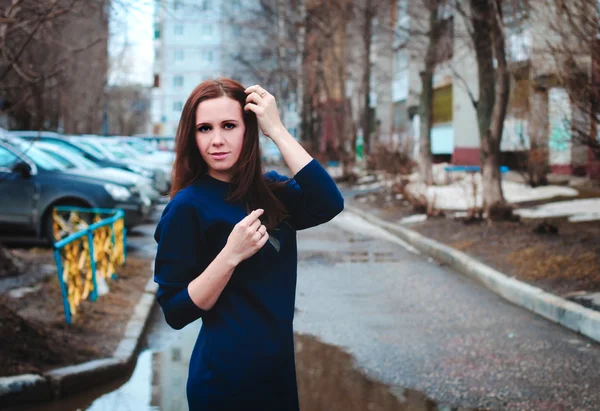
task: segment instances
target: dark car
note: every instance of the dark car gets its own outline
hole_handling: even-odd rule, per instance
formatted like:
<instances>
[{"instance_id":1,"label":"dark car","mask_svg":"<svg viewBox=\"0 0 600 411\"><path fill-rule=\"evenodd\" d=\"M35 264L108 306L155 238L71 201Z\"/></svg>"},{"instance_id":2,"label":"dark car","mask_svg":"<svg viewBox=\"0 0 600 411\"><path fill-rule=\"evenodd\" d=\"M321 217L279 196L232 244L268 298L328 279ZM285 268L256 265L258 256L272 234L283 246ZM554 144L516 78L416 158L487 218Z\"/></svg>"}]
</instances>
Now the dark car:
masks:
<instances>
[{"instance_id":1,"label":"dark car","mask_svg":"<svg viewBox=\"0 0 600 411\"><path fill-rule=\"evenodd\" d=\"M0 142L0 227L0 236L34 235L39 238L52 239L52 210L54 206L62 205L111 209L119 208L125 211L125 226L131 227L142 223L150 211L150 200L145 196L140 194L134 184L122 184L83 175L74 170L68 170L37 148L29 147L22 150L5 140Z\"/></svg>"},{"instance_id":2,"label":"dark car","mask_svg":"<svg viewBox=\"0 0 600 411\"><path fill-rule=\"evenodd\" d=\"M110 159L83 138L71 136L67 136L52 132L22 131L7 131L7 135L30 141L37 141L50 143L80 155L102 167L109 167L132 171L144 177L152 179L156 190L163 195L169 191L169 176L159 168L151 164L143 165L137 164L133 161Z\"/></svg>"}]
</instances>

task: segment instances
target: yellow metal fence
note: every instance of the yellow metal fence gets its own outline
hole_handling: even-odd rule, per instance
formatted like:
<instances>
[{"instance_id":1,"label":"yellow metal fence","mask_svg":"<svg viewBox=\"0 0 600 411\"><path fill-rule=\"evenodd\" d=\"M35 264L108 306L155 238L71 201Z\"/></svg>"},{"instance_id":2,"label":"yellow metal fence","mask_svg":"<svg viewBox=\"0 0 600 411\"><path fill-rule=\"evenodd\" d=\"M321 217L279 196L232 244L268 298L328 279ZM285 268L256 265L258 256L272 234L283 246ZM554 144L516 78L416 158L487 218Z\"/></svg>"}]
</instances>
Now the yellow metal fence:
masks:
<instances>
[{"instance_id":1,"label":"yellow metal fence","mask_svg":"<svg viewBox=\"0 0 600 411\"><path fill-rule=\"evenodd\" d=\"M66 322L70 324L73 316L77 315L79 304L89 297L94 302L98 297L99 280L104 282L116 277L117 271L126 261L126 253L127 235L124 223L124 212L119 209L93 209L74 207L60 206L53 209L53 217L54 255L58 273L58 278L61 289Z\"/></svg>"}]
</instances>

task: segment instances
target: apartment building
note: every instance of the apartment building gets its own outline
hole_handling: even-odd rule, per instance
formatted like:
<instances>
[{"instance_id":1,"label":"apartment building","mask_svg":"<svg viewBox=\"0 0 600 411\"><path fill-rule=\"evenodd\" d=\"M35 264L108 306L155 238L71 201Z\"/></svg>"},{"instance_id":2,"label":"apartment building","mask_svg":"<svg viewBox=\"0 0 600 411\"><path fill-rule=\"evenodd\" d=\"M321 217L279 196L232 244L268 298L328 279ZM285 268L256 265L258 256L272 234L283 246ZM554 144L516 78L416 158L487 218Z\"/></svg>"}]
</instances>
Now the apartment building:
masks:
<instances>
[{"instance_id":1,"label":"apartment building","mask_svg":"<svg viewBox=\"0 0 600 411\"><path fill-rule=\"evenodd\" d=\"M536 127L536 145L547 152L548 162L553 172L600 175L600 167L587 147L578 143L573 136L576 128L589 127L591 133L599 131L593 120L577 106L560 81L561 69L555 54L548 52L556 49L551 45L565 42L564 33L557 33L556 22L560 20L558 11L549 6L553 3L543 0L506 2L513 6L505 11L507 55L511 70L511 92L501 145L504 162L514 166L522 165L531 146L532 125ZM479 164L480 142L476 114L470 95L477 96L477 66L464 19L448 9L444 15L447 44L442 45L441 49L449 49L437 63L434 79L433 114L433 127L431 133L431 151L439 159L450 160L456 164ZM377 78L377 99L374 105L377 122L380 126L377 134L380 141L390 141L418 151L419 127L419 97L426 39L418 33L426 29L427 11L418 1L396 0L393 4L392 23L396 28L391 54L380 53L374 61L379 70L391 72L391 76ZM583 47L575 54L581 77L600 79L598 62ZM577 39L569 39L577 49ZM391 100L386 94L386 90L391 90Z\"/></svg>"},{"instance_id":2,"label":"apartment building","mask_svg":"<svg viewBox=\"0 0 600 411\"><path fill-rule=\"evenodd\" d=\"M192 90L204 80L217 77L230 77L243 82L240 73L244 72L233 63L228 53L228 46L234 38L239 38L239 27L230 23L229 18L233 13L242 13L242 0L170 0L157 2L155 10L154 31L154 85L152 93L152 113L153 135L175 135L181 112L184 104Z\"/></svg>"}]
</instances>

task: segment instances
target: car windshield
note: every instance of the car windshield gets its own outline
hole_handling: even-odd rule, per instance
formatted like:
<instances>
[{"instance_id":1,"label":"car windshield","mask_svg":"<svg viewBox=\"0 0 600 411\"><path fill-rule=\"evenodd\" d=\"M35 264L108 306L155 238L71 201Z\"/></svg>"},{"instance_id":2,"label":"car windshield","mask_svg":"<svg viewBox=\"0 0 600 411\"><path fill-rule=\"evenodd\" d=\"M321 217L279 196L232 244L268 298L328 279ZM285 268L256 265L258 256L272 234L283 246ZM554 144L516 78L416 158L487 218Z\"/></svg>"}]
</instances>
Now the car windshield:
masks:
<instances>
[{"instance_id":1,"label":"car windshield","mask_svg":"<svg viewBox=\"0 0 600 411\"><path fill-rule=\"evenodd\" d=\"M83 156L84 154L88 152L82 148L69 145L61 145L61 151L66 152L81 159L94 165L95 169L96 168L100 167L95 163L91 161L84 157ZM101 158L96 155L93 156L96 158ZM87 154L91 154L93 153L89 153ZM105 157L100 157L103 158Z\"/></svg>"},{"instance_id":2,"label":"car windshield","mask_svg":"<svg viewBox=\"0 0 600 411\"><path fill-rule=\"evenodd\" d=\"M145 142L134 140L129 140L127 143L131 146L135 148L138 152L143 153L150 154L154 152L150 145L143 143Z\"/></svg>"},{"instance_id":3,"label":"car windshield","mask_svg":"<svg viewBox=\"0 0 600 411\"><path fill-rule=\"evenodd\" d=\"M76 168L76 165L74 164L64 157L57 153L52 151L45 150L42 148L39 149L42 150L42 151L53 159L58 162L66 168L71 169Z\"/></svg>"},{"instance_id":4,"label":"car windshield","mask_svg":"<svg viewBox=\"0 0 600 411\"><path fill-rule=\"evenodd\" d=\"M140 156L140 153L136 151L136 150L124 143L119 142L115 145L118 147L126 154L130 156L135 158Z\"/></svg>"},{"instance_id":5,"label":"car windshield","mask_svg":"<svg viewBox=\"0 0 600 411\"><path fill-rule=\"evenodd\" d=\"M90 155L98 159L105 159L105 156L97 153L91 149L75 143L54 139L50 140L43 140L43 142L54 145L66 150L81 156L82 155Z\"/></svg>"},{"instance_id":6,"label":"car windshield","mask_svg":"<svg viewBox=\"0 0 600 411\"><path fill-rule=\"evenodd\" d=\"M84 158L81 154L76 152L76 150L62 150L58 153L55 149L51 148L50 150L56 153L67 161L74 165L74 167L81 169L96 169L101 167L86 158ZM47 150L43 150L47 152ZM44 149L43 147L40 148Z\"/></svg>"},{"instance_id":7,"label":"car windshield","mask_svg":"<svg viewBox=\"0 0 600 411\"><path fill-rule=\"evenodd\" d=\"M92 143L88 141L78 141L79 144L86 149L91 151L92 153L93 154L100 158L104 159L108 158L109 160L111 157L110 155Z\"/></svg>"},{"instance_id":8,"label":"car windshield","mask_svg":"<svg viewBox=\"0 0 600 411\"><path fill-rule=\"evenodd\" d=\"M54 159L50 156L39 149L33 146L28 142L19 145L19 148L23 154L32 160L37 166L46 170L64 170L67 168L59 162Z\"/></svg>"},{"instance_id":9,"label":"car windshield","mask_svg":"<svg viewBox=\"0 0 600 411\"><path fill-rule=\"evenodd\" d=\"M126 154L120 147L116 146L111 146L111 151L116 157L120 159L125 159L129 157Z\"/></svg>"},{"instance_id":10,"label":"car windshield","mask_svg":"<svg viewBox=\"0 0 600 411\"><path fill-rule=\"evenodd\" d=\"M106 140L105 145L111 148L108 148L113 155L119 159L128 159L132 157L136 157L139 155L135 152L131 153L128 148L116 141Z\"/></svg>"}]
</instances>

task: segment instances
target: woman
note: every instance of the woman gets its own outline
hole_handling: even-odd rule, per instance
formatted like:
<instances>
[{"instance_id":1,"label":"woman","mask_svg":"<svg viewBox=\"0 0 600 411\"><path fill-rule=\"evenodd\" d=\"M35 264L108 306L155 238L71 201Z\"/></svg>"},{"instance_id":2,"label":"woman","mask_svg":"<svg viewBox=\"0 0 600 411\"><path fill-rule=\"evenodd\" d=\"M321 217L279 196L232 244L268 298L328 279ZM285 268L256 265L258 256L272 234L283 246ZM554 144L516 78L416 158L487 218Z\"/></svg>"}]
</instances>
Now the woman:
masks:
<instances>
[{"instance_id":1,"label":"woman","mask_svg":"<svg viewBox=\"0 0 600 411\"><path fill-rule=\"evenodd\" d=\"M343 198L327 172L294 139L281 124L274 97L258 85L245 89L238 83L227 79L205 81L193 91L185 104L177 132L172 197L164 211L155 233L158 246L155 264L155 280L159 286L157 297L169 325L178 330L201 317L203 324L191 357L187 386L188 403L191 410L298 410L293 341L293 323L297 266L296 231L327 222L343 210ZM294 177L290 179L272 171L263 175L258 136L258 126L276 144Z\"/></svg>"}]
</instances>

